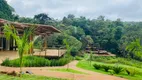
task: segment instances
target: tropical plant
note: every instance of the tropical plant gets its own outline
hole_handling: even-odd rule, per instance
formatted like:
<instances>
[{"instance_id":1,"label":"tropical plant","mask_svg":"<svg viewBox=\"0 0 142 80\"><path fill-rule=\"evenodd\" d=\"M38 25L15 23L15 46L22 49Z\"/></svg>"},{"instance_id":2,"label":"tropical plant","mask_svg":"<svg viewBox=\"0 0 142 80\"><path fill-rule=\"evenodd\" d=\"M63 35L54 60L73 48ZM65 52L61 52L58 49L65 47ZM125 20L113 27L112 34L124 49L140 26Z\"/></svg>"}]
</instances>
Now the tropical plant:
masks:
<instances>
[{"instance_id":1,"label":"tropical plant","mask_svg":"<svg viewBox=\"0 0 142 80\"><path fill-rule=\"evenodd\" d=\"M82 60L83 58L84 57L76 56L75 55L75 60Z\"/></svg>"},{"instance_id":2,"label":"tropical plant","mask_svg":"<svg viewBox=\"0 0 142 80\"><path fill-rule=\"evenodd\" d=\"M133 76L137 74L137 70L133 68L127 68L126 71L128 75Z\"/></svg>"},{"instance_id":3,"label":"tropical plant","mask_svg":"<svg viewBox=\"0 0 142 80\"><path fill-rule=\"evenodd\" d=\"M70 53L72 48L69 44L65 38L63 41L66 46L67 50L66 52L68 57L70 58L69 55L70 57ZM67 69L69 69L69 64L67 64Z\"/></svg>"},{"instance_id":4,"label":"tropical plant","mask_svg":"<svg viewBox=\"0 0 142 80\"><path fill-rule=\"evenodd\" d=\"M100 64L93 64L93 65L95 69L99 69L103 66Z\"/></svg>"},{"instance_id":5,"label":"tropical plant","mask_svg":"<svg viewBox=\"0 0 142 80\"><path fill-rule=\"evenodd\" d=\"M66 46L67 51L66 52L69 56L72 48L72 45L71 47L65 38L63 41Z\"/></svg>"},{"instance_id":6,"label":"tropical plant","mask_svg":"<svg viewBox=\"0 0 142 80\"><path fill-rule=\"evenodd\" d=\"M112 67L112 69L114 72L114 73L118 74L123 71L123 67L116 65Z\"/></svg>"},{"instance_id":7,"label":"tropical plant","mask_svg":"<svg viewBox=\"0 0 142 80\"><path fill-rule=\"evenodd\" d=\"M108 70L111 69L111 66L107 65L103 64L105 65L102 65L102 67L106 72L110 71Z\"/></svg>"},{"instance_id":8,"label":"tropical plant","mask_svg":"<svg viewBox=\"0 0 142 80\"><path fill-rule=\"evenodd\" d=\"M90 66L91 64L92 59L93 61L93 52L91 51L89 58Z\"/></svg>"},{"instance_id":9,"label":"tropical plant","mask_svg":"<svg viewBox=\"0 0 142 80\"><path fill-rule=\"evenodd\" d=\"M6 58L2 63L1 65L9 66L10 62L9 58Z\"/></svg>"},{"instance_id":10,"label":"tropical plant","mask_svg":"<svg viewBox=\"0 0 142 80\"><path fill-rule=\"evenodd\" d=\"M20 65L20 72L22 72L22 68L23 58L24 54L27 54L28 53L30 48L32 47L33 43L34 42L30 41L29 40L30 35L33 35L34 27L26 28L23 33L23 36L22 37L18 36L18 32L13 25L11 25L5 24L4 27L4 34L8 40L9 39L11 38L9 37L13 37L13 39L15 39L17 44L19 57L20 59L20 63L19 61Z\"/></svg>"},{"instance_id":11,"label":"tropical plant","mask_svg":"<svg viewBox=\"0 0 142 80\"><path fill-rule=\"evenodd\" d=\"M126 46L126 50L129 52L131 57L137 59L141 60L142 55L141 57L142 54L141 52L142 52L141 40L140 39L136 39L136 40L131 42L131 43Z\"/></svg>"}]
</instances>

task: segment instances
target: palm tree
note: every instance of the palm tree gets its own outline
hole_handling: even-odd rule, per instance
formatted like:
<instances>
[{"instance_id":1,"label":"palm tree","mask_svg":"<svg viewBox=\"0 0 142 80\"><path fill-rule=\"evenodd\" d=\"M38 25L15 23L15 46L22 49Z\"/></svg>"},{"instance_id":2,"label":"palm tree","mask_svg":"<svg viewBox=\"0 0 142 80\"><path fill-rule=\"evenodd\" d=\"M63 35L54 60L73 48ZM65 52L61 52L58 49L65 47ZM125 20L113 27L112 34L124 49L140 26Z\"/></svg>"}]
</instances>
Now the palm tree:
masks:
<instances>
[{"instance_id":1,"label":"palm tree","mask_svg":"<svg viewBox=\"0 0 142 80\"><path fill-rule=\"evenodd\" d=\"M21 36L22 37L18 36L18 31L13 27L15 26L5 24L4 27L4 34L7 39L10 39L10 37L13 37L16 41L18 49L18 52L20 60L20 74L22 72L22 68L23 58L24 54L27 54L28 53L30 48L32 47L33 43L34 42L30 41L29 40L30 35L32 35L34 30L34 27L32 27L24 29L23 35Z\"/></svg>"},{"instance_id":2,"label":"palm tree","mask_svg":"<svg viewBox=\"0 0 142 80\"><path fill-rule=\"evenodd\" d=\"M63 41L66 46L67 52L66 50L67 56L68 57L71 58L69 57L70 55L70 54L72 47L70 47L66 39L63 40ZM69 68L69 62L67 65L67 71Z\"/></svg>"},{"instance_id":3,"label":"palm tree","mask_svg":"<svg viewBox=\"0 0 142 80\"><path fill-rule=\"evenodd\" d=\"M140 41L140 39L136 39L136 40L132 42L126 46L126 50L129 52L132 57L132 58L137 55L138 56L140 56L142 51L142 47Z\"/></svg>"}]
</instances>

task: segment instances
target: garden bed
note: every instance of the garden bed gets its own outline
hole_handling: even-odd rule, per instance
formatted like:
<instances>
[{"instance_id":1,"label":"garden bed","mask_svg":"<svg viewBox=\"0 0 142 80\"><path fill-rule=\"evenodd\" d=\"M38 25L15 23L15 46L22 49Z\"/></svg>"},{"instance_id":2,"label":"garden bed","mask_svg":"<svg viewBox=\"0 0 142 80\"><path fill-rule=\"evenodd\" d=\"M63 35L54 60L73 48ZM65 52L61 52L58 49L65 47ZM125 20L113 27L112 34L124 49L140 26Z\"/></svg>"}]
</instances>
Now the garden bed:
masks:
<instances>
[{"instance_id":1,"label":"garden bed","mask_svg":"<svg viewBox=\"0 0 142 80\"><path fill-rule=\"evenodd\" d=\"M53 66L63 66L68 63L73 59L71 58L65 58L65 57L58 59L49 59L51 60L42 57L30 56L25 56L24 58L23 56L23 61L22 66L25 67L38 67ZM1 65L3 66L16 67L20 67L20 59L18 58L19 59L9 60L8 58L4 60Z\"/></svg>"}]
</instances>

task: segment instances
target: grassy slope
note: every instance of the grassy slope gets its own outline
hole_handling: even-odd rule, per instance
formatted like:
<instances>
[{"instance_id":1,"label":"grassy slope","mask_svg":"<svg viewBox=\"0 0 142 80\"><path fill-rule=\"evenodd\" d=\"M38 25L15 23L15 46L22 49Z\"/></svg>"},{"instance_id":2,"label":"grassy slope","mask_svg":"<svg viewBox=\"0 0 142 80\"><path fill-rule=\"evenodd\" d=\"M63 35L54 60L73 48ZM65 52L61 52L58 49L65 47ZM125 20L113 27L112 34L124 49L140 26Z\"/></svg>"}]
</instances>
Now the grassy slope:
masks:
<instances>
[{"instance_id":1,"label":"grassy slope","mask_svg":"<svg viewBox=\"0 0 142 80\"><path fill-rule=\"evenodd\" d=\"M115 63L122 64L132 66L138 68L142 68L142 62L137 60L126 58L116 57L106 56L108 57L103 56L99 56L98 58L98 56L94 56L93 59L93 61L101 62L106 63L117 64Z\"/></svg>"},{"instance_id":2,"label":"grassy slope","mask_svg":"<svg viewBox=\"0 0 142 80\"><path fill-rule=\"evenodd\" d=\"M7 75L0 74L0 80L68 80L66 79L53 78L40 76L28 75L23 75L21 79L20 78L20 77L9 76Z\"/></svg>"},{"instance_id":3,"label":"grassy slope","mask_svg":"<svg viewBox=\"0 0 142 80\"><path fill-rule=\"evenodd\" d=\"M54 71L67 72L71 73L84 74L88 74L86 73L72 69L67 69L61 68L59 69L49 69L53 71Z\"/></svg>"},{"instance_id":4,"label":"grassy slope","mask_svg":"<svg viewBox=\"0 0 142 80\"><path fill-rule=\"evenodd\" d=\"M91 67L88 61L80 61L77 65L77 67L81 68L92 71L101 73L106 74L112 75L111 74L110 72L106 72L103 70L98 70L94 69L94 68L91 64ZM123 72L119 74L115 74L115 76L117 76L129 79L130 80L142 80L141 76L142 76L142 75L128 76L125 72ZM94 63L93 61L92 64Z\"/></svg>"}]
</instances>

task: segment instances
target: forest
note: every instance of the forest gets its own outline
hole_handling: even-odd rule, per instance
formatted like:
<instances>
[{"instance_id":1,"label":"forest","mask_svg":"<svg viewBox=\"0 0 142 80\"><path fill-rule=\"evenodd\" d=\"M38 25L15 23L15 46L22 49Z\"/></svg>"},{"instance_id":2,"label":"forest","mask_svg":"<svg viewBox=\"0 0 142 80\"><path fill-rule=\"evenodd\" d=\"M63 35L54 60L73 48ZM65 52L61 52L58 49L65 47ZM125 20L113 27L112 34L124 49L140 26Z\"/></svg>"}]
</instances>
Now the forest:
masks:
<instances>
[{"instance_id":1,"label":"forest","mask_svg":"<svg viewBox=\"0 0 142 80\"><path fill-rule=\"evenodd\" d=\"M65 46L65 45L62 40L66 38L69 44L69 45L73 47L71 51L71 53L75 54L76 55L82 51L90 44L100 49L106 50L118 56L125 57L129 57L138 60L142 61L142 47L141 43L142 31L142 22L126 21L123 21L119 18L115 20L106 19L105 16L101 15L96 18L92 19L89 19L83 16L77 17L73 14L68 14L68 15L63 17L61 20L55 19L49 16L48 13L41 13L34 15L34 17L33 18L29 17L22 17L17 14L16 13L14 9L10 5L9 6L5 0L0 0L0 18L1 18L12 21L26 23L40 24L51 25L55 27L60 30L61 30L61 33L49 36L47 41L48 43L48 47L53 48L61 48ZM38 48L40 43L42 43L42 39L38 38L37 39L35 42L36 47Z\"/></svg>"}]
</instances>

